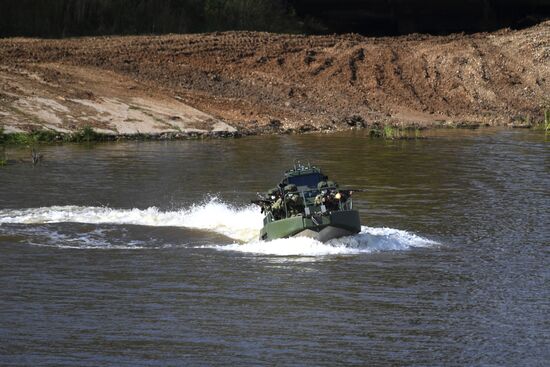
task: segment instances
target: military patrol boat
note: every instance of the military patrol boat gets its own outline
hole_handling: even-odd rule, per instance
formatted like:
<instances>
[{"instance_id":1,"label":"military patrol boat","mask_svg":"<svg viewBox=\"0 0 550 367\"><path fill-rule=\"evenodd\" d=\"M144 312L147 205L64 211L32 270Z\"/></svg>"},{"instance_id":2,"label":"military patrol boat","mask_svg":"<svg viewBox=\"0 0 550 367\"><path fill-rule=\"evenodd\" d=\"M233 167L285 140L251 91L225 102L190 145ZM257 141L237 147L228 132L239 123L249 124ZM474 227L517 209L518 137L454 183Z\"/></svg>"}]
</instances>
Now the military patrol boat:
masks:
<instances>
[{"instance_id":1,"label":"military patrol boat","mask_svg":"<svg viewBox=\"0 0 550 367\"><path fill-rule=\"evenodd\" d=\"M263 220L263 227L260 232L260 240L269 240L292 237L309 237L323 242L336 238L358 233L361 229L360 219L358 211L353 209L353 203L351 197L353 190L341 190L336 183L329 181L327 176L323 174L320 168L307 164L296 163L293 168L285 172L283 178L277 187L271 189L265 194L258 194L259 200L251 201L260 206L265 216Z\"/></svg>"}]
</instances>

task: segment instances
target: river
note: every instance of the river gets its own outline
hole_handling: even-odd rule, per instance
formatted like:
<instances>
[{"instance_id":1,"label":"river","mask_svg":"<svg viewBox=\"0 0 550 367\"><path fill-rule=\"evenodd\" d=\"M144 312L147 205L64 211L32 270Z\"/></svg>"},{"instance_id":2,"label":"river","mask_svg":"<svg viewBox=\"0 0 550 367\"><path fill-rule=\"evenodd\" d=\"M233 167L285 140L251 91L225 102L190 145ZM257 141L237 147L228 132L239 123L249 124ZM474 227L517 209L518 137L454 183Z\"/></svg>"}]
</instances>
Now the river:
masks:
<instances>
[{"instance_id":1,"label":"river","mask_svg":"<svg viewBox=\"0 0 550 367\"><path fill-rule=\"evenodd\" d=\"M253 137L229 140L106 143L91 145L57 145L40 147L45 162L35 167L25 161L0 168L0 365L89 366L247 365L322 366L347 365L453 365L544 366L550 361L550 159L548 139L538 131L486 130L440 130L424 133L428 139L388 141L368 138L363 132ZM256 239L263 217L249 200L274 185L297 158L312 162L343 186L368 189L353 196L364 226L360 234L325 244L308 239L288 239L262 243ZM28 150L8 148L8 159L27 159Z\"/></svg>"}]
</instances>

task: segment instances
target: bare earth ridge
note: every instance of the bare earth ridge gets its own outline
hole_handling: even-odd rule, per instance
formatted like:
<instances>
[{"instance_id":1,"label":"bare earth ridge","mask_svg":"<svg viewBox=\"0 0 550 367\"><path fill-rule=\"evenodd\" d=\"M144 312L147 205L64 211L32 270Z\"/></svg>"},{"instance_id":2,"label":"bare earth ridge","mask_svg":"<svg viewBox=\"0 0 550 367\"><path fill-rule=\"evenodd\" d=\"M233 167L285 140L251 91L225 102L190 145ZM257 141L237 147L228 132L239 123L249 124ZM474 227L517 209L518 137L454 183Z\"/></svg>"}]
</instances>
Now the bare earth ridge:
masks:
<instances>
[{"instance_id":1,"label":"bare earth ridge","mask_svg":"<svg viewBox=\"0 0 550 367\"><path fill-rule=\"evenodd\" d=\"M183 35L114 37L49 40L14 38L0 40L0 124L6 132L29 131L44 128L68 133L89 125L99 132L115 135L149 134L162 136L219 135L335 130L386 124L407 127L498 125L519 125L542 119L544 110L550 108L550 21L525 30L438 37L423 35L415 35L393 38L368 38L357 35L325 36L288 35L248 32L235 32Z\"/></svg>"}]
</instances>

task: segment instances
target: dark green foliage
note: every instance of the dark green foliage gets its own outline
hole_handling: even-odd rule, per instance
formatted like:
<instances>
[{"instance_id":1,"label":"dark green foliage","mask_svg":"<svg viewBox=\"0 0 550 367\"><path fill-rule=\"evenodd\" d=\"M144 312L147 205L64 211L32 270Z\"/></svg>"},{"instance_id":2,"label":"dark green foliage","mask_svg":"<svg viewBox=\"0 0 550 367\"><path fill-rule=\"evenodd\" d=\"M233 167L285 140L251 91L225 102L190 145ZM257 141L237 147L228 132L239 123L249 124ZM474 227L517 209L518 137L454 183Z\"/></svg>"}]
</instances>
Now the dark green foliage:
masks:
<instances>
[{"instance_id":1,"label":"dark green foliage","mask_svg":"<svg viewBox=\"0 0 550 367\"><path fill-rule=\"evenodd\" d=\"M536 124L532 126L535 130L541 130L545 131L546 134L550 133L550 110L548 109L547 108L544 112L543 120Z\"/></svg>"},{"instance_id":2,"label":"dark green foliage","mask_svg":"<svg viewBox=\"0 0 550 367\"><path fill-rule=\"evenodd\" d=\"M82 128L82 129L75 133L69 136L66 140L76 142L90 142L102 140L102 135L95 132L92 127L88 126L86 126Z\"/></svg>"},{"instance_id":3,"label":"dark green foliage","mask_svg":"<svg viewBox=\"0 0 550 367\"><path fill-rule=\"evenodd\" d=\"M81 143L82 142L96 142L108 140L108 136L95 132L92 127L86 126L74 133L66 134L50 130L38 130L26 133L26 132L19 133L5 134L0 129L0 144L20 145L33 146L40 143L71 142Z\"/></svg>"},{"instance_id":4,"label":"dark green foliage","mask_svg":"<svg viewBox=\"0 0 550 367\"><path fill-rule=\"evenodd\" d=\"M0 167L5 166L7 163L6 153L5 146L3 145L1 146L0 161ZM0 130L0 137L1 137L2 131ZM1 130L2 128L0 127Z\"/></svg>"},{"instance_id":5,"label":"dark green foliage","mask_svg":"<svg viewBox=\"0 0 550 367\"><path fill-rule=\"evenodd\" d=\"M14 133L10 134L5 134L4 137L3 142L4 144L25 145L29 145L30 141L30 134L24 133Z\"/></svg>"},{"instance_id":6,"label":"dark green foliage","mask_svg":"<svg viewBox=\"0 0 550 367\"><path fill-rule=\"evenodd\" d=\"M403 128L393 127L389 125L386 125L382 127L379 125L374 125L369 131L369 136L372 138L382 138L388 140L404 140L423 139L418 128Z\"/></svg>"},{"instance_id":7,"label":"dark green foliage","mask_svg":"<svg viewBox=\"0 0 550 367\"><path fill-rule=\"evenodd\" d=\"M61 137L59 133L51 130L40 130L33 132L29 135L30 137L30 144L35 143L42 142L49 143L54 142L60 139L61 139Z\"/></svg>"},{"instance_id":8,"label":"dark green foliage","mask_svg":"<svg viewBox=\"0 0 550 367\"><path fill-rule=\"evenodd\" d=\"M38 143L49 143L57 141L62 140L62 137L57 133L53 131L47 130L40 130L27 133L19 133L3 134L3 138L0 138L0 142L7 144L22 145L26 145L31 146Z\"/></svg>"},{"instance_id":9,"label":"dark green foliage","mask_svg":"<svg viewBox=\"0 0 550 367\"><path fill-rule=\"evenodd\" d=\"M210 31L237 30L252 30L282 32L299 32L302 26L286 0L1 0L0 5L0 36L14 36L63 37L89 35L130 34L192 33Z\"/></svg>"}]
</instances>

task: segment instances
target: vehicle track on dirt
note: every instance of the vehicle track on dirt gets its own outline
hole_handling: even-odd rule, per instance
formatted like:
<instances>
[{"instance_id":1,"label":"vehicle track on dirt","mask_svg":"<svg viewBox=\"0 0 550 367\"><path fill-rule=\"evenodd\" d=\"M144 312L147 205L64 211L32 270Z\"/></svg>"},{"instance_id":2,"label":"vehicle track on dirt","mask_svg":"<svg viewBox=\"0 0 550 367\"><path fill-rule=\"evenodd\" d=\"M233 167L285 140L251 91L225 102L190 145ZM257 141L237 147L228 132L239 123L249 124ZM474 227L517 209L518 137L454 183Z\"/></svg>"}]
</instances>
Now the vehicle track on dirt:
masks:
<instances>
[{"instance_id":1,"label":"vehicle track on dirt","mask_svg":"<svg viewBox=\"0 0 550 367\"><path fill-rule=\"evenodd\" d=\"M369 38L353 34L322 36L289 35L252 32L234 32L178 35L81 38L54 40L11 38L0 40L0 116L4 127L22 130L34 129L38 126L69 131L88 125L114 133L150 133L198 131L211 132L221 122L243 134L339 130L357 127L389 124L406 127L501 125L520 125L542 119L544 110L550 108L550 21L519 31L506 30L469 35L457 34L446 36L412 35L399 37ZM35 104L47 98L60 104L54 108ZM117 104L113 109L95 106L106 102ZM34 113L41 108L50 109L47 113ZM136 108L149 111L141 114L135 113ZM162 104L162 112L153 107ZM140 130L131 126L134 122L140 126Z\"/></svg>"}]
</instances>

